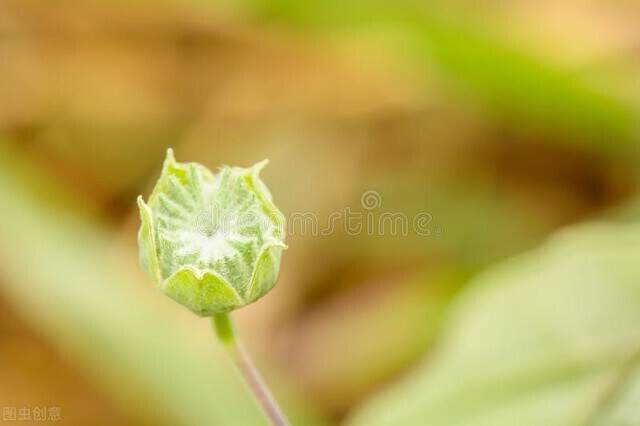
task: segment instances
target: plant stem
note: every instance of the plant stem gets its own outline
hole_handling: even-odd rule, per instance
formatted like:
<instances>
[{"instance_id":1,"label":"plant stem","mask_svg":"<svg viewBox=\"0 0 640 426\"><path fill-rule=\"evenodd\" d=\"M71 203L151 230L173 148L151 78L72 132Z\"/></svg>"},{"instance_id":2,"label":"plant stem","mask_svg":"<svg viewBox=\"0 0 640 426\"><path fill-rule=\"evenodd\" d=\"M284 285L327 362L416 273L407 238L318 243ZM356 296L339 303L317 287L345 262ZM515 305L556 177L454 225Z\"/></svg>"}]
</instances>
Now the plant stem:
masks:
<instances>
[{"instance_id":1,"label":"plant stem","mask_svg":"<svg viewBox=\"0 0 640 426\"><path fill-rule=\"evenodd\" d=\"M250 388L260 403L271 422L275 426L290 426L285 416L259 372L253 363L250 357L236 337L233 325L230 317L228 313L214 315L212 319L213 327L217 335L231 356L241 372Z\"/></svg>"}]
</instances>

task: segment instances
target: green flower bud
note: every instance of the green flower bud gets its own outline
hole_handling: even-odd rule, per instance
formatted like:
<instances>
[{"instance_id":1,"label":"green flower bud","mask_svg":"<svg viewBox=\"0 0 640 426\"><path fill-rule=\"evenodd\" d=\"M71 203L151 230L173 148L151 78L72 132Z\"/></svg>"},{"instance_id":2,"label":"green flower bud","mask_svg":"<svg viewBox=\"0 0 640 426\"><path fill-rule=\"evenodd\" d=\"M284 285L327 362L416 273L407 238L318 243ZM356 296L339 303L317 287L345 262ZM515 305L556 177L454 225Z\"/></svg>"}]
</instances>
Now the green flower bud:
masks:
<instances>
[{"instance_id":1,"label":"green flower bud","mask_svg":"<svg viewBox=\"0 0 640 426\"><path fill-rule=\"evenodd\" d=\"M282 250L286 248L283 215L273 203L271 195L259 176L260 170L267 164L266 160L249 168L223 167L216 176L203 165L196 163L177 163L169 148L160 177L146 205L140 195L138 202L142 222L138 236L141 263L162 291L170 297L199 315L208 316L233 310L251 303L264 295L274 286L278 276Z\"/></svg>"}]
</instances>

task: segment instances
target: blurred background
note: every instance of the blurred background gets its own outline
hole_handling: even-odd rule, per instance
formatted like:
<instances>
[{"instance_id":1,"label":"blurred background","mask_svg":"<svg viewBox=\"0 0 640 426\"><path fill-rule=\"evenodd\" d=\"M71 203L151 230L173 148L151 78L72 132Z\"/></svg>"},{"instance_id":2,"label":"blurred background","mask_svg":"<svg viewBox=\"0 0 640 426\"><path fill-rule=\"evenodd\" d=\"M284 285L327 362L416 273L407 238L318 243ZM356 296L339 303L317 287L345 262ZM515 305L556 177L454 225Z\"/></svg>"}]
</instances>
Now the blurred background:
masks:
<instances>
[{"instance_id":1,"label":"blurred background","mask_svg":"<svg viewBox=\"0 0 640 426\"><path fill-rule=\"evenodd\" d=\"M262 175L284 214L311 213L326 225L332 212L352 211L430 215L428 233L349 233L340 225L331 233L295 232L289 236L278 286L261 301L234 314L244 339L296 425L330 425L343 423L373 396L410 376L446 336L450 305L478 274L504 259L535 248L557 229L588 220L629 221L638 217L640 74L640 4L633 1L448 1L317 1L70 1L4 0L0 2L0 401L4 422L112 425L254 425L265 421L213 337L208 324L157 292L137 264L138 193L147 197L158 176L167 147L173 147L179 161L197 161L214 169L223 164L247 166L268 157L271 162ZM369 190L380 195L375 210L363 209L361 196Z\"/></svg>"}]
</instances>

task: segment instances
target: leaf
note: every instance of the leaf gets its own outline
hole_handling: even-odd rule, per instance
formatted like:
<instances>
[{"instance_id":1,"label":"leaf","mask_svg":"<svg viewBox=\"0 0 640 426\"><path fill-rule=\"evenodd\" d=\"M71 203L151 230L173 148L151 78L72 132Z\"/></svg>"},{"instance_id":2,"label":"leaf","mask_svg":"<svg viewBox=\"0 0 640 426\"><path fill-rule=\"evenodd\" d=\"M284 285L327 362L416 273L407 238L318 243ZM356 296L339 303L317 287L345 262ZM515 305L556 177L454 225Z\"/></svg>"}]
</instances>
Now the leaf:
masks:
<instances>
[{"instance_id":1,"label":"leaf","mask_svg":"<svg viewBox=\"0 0 640 426\"><path fill-rule=\"evenodd\" d=\"M393 51L404 53L431 73L435 64L445 78L453 82L461 93L484 104L497 113L516 122L517 126L562 136L565 143L582 144L601 153L611 154L636 155L637 136L634 130L638 115L637 105L607 89L606 82L590 81L581 73L537 57L514 45L508 34L501 34L494 24L489 30L463 14L451 15L451 9L435 3L344 0L338 8L334 2L316 0L303 2L291 0L244 0L251 11L266 21L301 27L307 31L338 31L358 29L375 30L378 37L373 39L380 45L380 34Z\"/></svg>"},{"instance_id":2,"label":"leaf","mask_svg":"<svg viewBox=\"0 0 640 426\"><path fill-rule=\"evenodd\" d=\"M565 231L537 250L499 265L480 276L453 306L445 338L436 354L407 379L372 400L355 413L348 424L352 426L415 425L497 426L530 425L560 426L589 425L609 426L640 425L640 227L636 225L614 225L596 224Z\"/></svg>"}]
</instances>

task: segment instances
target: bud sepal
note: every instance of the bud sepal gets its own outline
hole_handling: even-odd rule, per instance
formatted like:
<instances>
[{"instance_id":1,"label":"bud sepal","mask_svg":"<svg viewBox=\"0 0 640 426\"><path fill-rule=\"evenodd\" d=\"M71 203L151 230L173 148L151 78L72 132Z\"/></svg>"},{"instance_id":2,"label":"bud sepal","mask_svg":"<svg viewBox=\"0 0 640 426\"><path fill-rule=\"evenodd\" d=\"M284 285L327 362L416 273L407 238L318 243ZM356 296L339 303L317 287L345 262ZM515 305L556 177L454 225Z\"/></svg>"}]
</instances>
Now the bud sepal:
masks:
<instances>
[{"instance_id":1,"label":"bud sepal","mask_svg":"<svg viewBox=\"0 0 640 426\"><path fill-rule=\"evenodd\" d=\"M199 163L177 163L172 151L168 150L161 175L147 203L138 196L141 223L138 236L141 264L151 276L159 289L176 301L201 316L210 316L231 311L253 302L266 294L275 284L278 277L282 252L285 248L285 217L273 203L271 194L258 175L268 161L261 162L249 168L223 166L216 175Z\"/></svg>"}]
</instances>

